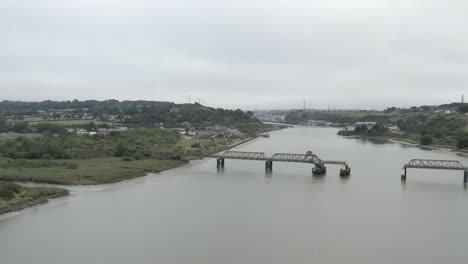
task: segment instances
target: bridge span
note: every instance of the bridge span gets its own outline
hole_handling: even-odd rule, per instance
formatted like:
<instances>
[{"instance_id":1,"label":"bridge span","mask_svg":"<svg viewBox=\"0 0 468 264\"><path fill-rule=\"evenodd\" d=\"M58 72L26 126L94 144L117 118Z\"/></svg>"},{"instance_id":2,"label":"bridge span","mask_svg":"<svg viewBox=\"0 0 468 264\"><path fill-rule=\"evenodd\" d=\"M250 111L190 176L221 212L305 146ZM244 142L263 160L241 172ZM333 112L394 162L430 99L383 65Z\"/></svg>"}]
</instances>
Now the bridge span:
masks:
<instances>
[{"instance_id":1,"label":"bridge span","mask_svg":"<svg viewBox=\"0 0 468 264\"><path fill-rule=\"evenodd\" d=\"M403 166L404 172L401 176L401 180L406 180L407 174L407 169L410 168L428 169L451 170L457 170L464 171L464 183L466 184L468 180L468 168L463 165L460 161L454 160L441 160L421 159L412 159L407 163Z\"/></svg>"},{"instance_id":2,"label":"bridge span","mask_svg":"<svg viewBox=\"0 0 468 264\"><path fill-rule=\"evenodd\" d=\"M265 169L270 172L273 168L273 162L291 162L310 163L315 165L312 171L315 174L326 174L326 164L341 165L344 167L340 171L340 176L349 176L351 170L346 161L342 161L324 160L321 159L310 151L308 151L304 154L284 153L276 153L270 156L269 156L263 152L232 151L231 151L226 151L218 153L209 156L217 159L217 168L224 168L225 159L252 160L265 161Z\"/></svg>"}]
</instances>

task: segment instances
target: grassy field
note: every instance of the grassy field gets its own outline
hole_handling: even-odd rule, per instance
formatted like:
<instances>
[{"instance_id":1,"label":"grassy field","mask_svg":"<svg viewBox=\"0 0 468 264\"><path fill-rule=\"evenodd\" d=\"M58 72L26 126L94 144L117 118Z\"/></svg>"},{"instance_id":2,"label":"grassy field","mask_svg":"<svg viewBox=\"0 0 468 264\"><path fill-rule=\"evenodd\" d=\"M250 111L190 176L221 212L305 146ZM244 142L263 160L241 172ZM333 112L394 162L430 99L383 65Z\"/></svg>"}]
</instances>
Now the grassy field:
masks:
<instances>
[{"instance_id":1,"label":"grassy field","mask_svg":"<svg viewBox=\"0 0 468 264\"><path fill-rule=\"evenodd\" d=\"M79 125L83 125L88 124L93 121L96 125L100 125L106 123L109 125L113 125L115 123L110 122L106 122L94 120L86 119L67 119L59 120L49 119L45 120L41 117L24 117L24 119L23 120L19 120L7 119L7 122L15 123L18 122L26 122L32 125L38 124L41 123L48 123L66 126Z\"/></svg>"},{"instance_id":2,"label":"grassy field","mask_svg":"<svg viewBox=\"0 0 468 264\"><path fill-rule=\"evenodd\" d=\"M48 199L53 198L64 196L69 194L68 190L63 189L59 188L45 187L25 187L12 183L8 182L0 181L0 214L19 210L35 205L47 202Z\"/></svg>"},{"instance_id":3,"label":"grassy field","mask_svg":"<svg viewBox=\"0 0 468 264\"><path fill-rule=\"evenodd\" d=\"M44 121L42 117L25 116L22 120L18 119L7 119L7 122L33 122Z\"/></svg>"},{"instance_id":4,"label":"grassy field","mask_svg":"<svg viewBox=\"0 0 468 264\"><path fill-rule=\"evenodd\" d=\"M86 185L112 183L132 178L146 175L149 172L159 172L180 166L187 163L183 160L142 159L138 160L126 158L108 157L110 158L80 159L54 160L23 160L22 166L17 163L21 160L16 160L5 158L0 158L0 180L19 181L27 181L45 183L69 185ZM177 143L177 147L181 150L184 159L196 159L201 158L209 154L221 151L227 149L234 144L241 142L241 139L184 139Z\"/></svg>"},{"instance_id":5,"label":"grassy field","mask_svg":"<svg viewBox=\"0 0 468 264\"><path fill-rule=\"evenodd\" d=\"M50 166L25 166L21 168L12 167L5 169L0 169L0 179L14 181L27 181L68 185L78 185L100 184L117 182L123 180L146 175L147 172L158 172L177 167L187 163L179 160L162 160L152 159L134 160L126 161L122 158L98 158L96 159L70 160L66 160L66 162L77 164L77 168L68 168L65 166L54 164ZM9 159L0 159L2 163L7 162ZM28 162L35 162L40 163L41 159Z\"/></svg>"},{"instance_id":6,"label":"grassy field","mask_svg":"<svg viewBox=\"0 0 468 264\"><path fill-rule=\"evenodd\" d=\"M37 133L25 133L27 134L21 133L22 134L16 133L0 133L0 140L3 139L13 139L19 136L30 138L38 137L42 136L41 134Z\"/></svg>"},{"instance_id":7,"label":"grassy field","mask_svg":"<svg viewBox=\"0 0 468 264\"><path fill-rule=\"evenodd\" d=\"M93 122L97 125L105 124L106 123L109 125L113 125L115 123L110 122L105 122L101 121L84 119L79 119L75 120L69 119L71 120L45 120L29 122L27 123L31 124L48 123L66 126L79 125L83 125L91 123L89 122Z\"/></svg>"}]
</instances>

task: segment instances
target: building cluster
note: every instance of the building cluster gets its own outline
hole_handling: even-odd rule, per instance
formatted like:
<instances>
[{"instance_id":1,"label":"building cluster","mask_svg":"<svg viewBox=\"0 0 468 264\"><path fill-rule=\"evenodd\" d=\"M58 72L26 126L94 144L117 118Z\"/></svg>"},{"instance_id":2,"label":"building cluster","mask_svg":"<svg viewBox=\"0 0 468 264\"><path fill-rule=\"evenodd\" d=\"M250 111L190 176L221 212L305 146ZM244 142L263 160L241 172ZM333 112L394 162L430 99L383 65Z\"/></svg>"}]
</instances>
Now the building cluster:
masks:
<instances>
[{"instance_id":1,"label":"building cluster","mask_svg":"<svg viewBox=\"0 0 468 264\"><path fill-rule=\"evenodd\" d=\"M311 126L336 126L337 124L332 122L321 120L307 120L307 121L302 123L302 125Z\"/></svg>"},{"instance_id":2,"label":"building cluster","mask_svg":"<svg viewBox=\"0 0 468 264\"><path fill-rule=\"evenodd\" d=\"M71 133L75 133L78 135L108 135L113 132L123 132L128 130L128 128L126 127L117 127L115 128L99 128L95 130L97 131L89 131L85 129L78 129L70 128L66 130Z\"/></svg>"},{"instance_id":3,"label":"building cluster","mask_svg":"<svg viewBox=\"0 0 468 264\"><path fill-rule=\"evenodd\" d=\"M180 128L176 128L182 137L189 139L190 138L206 139L213 138L224 138L241 137L245 134L236 129L232 129L224 126L215 125L215 126L206 127L201 129L196 129L192 127Z\"/></svg>"},{"instance_id":4,"label":"building cluster","mask_svg":"<svg viewBox=\"0 0 468 264\"><path fill-rule=\"evenodd\" d=\"M284 123L285 121L285 115L283 114L276 114L269 112L268 112L259 111L254 113L254 117L263 122L271 122Z\"/></svg>"},{"instance_id":5,"label":"building cluster","mask_svg":"<svg viewBox=\"0 0 468 264\"><path fill-rule=\"evenodd\" d=\"M88 120L92 121L95 120L111 122L118 122L130 116L124 116L112 114L107 114L103 113L99 114L95 114L90 112L79 112L74 109L67 109L55 110L51 109L46 111L42 110L37 110L38 115L45 120L49 119L50 120Z\"/></svg>"},{"instance_id":6,"label":"building cluster","mask_svg":"<svg viewBox=\"0 0 468 264\"><path fill-rule=\"evenodd\" d=\"M350 125L345 127L346 130L354 130L356 126L361 126L365 125L369 131L371 129L378 123L376 122L357 122L353 125ZM402 134L401 130L399 129L397 125L389 124L385 124L383 125L387 128L388 132L395 134Z\"/></svg>"},{"instance_id":7,"label":"building cluster","mask_svg":"<svg viewBox=\"0 0 468 264\"><path fill-rule=\"evenodd\" d=\"M378 122L356 122L354 126L356 127L359 126L366 126L369 130L373 128L377 123Z\"/></svg>"}]
</instances>

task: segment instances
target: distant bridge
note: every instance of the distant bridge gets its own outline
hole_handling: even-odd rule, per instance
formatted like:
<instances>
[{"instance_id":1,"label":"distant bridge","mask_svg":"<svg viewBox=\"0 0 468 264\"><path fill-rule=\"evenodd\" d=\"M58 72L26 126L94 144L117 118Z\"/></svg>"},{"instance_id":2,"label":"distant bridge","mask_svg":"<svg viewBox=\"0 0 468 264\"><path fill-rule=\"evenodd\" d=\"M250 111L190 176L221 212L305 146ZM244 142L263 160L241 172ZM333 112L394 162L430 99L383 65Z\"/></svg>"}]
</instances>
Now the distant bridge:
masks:
<instances>
[{"instance_id":1,"label":"distant bridge","mask_svg":"<svg viewBox=\"0 0 468 264\"><path fill-rule=\"evenodd\" d=\"M280 153L276 153L271 156L269 156L263 152L230 151L224 151L226 152L217 153L210 156L217 159L217 168L224 168L224 159L252 160L265 161L265 166L266 170L272 170L273 166L273 161L278 162L290 162L311 163L315 165L314 173L319 174L324 174L326 170L325 164L343 165L345 167L340 171L340 175L344 176L348 176L350 173L350 169L348 165L345 161L339 161L323 160L321 159L310 151L307 151L306 154Z\"/></svg>"},{"instance_id":2,"label":"distant bridge","mask_svg":"<svg viewBox=\"0 0 468 264\"><path fill-rule=\"evenodd\" d=\"M460 161L454 160L441 160L421 159L413 159L403 166L404 172L401 177L402 180L406 180L407 174L407 169L410 168L429 169L452 170L460 170L464 171L464 183L467 183L468 179L468 168L463 165Z\"/></svg>"}]
</instances>

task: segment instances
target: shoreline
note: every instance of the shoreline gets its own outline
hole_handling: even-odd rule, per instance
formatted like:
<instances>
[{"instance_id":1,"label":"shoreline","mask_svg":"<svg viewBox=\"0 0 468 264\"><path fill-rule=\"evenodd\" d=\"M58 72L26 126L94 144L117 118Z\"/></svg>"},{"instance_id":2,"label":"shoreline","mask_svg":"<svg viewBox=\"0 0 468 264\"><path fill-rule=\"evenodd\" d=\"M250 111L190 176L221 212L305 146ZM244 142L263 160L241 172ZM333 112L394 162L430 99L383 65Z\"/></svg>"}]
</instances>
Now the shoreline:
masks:
<instances>
[{"instance_id":1,"label":"shoreline","mask_svg":"<svg viewBox=\"0 0 468 264\"><path fill-rule=\"evenodd\" d=\"M20 201L0 207L0 216L6 214L19 211L39 205L49 203L50 199L54 199L68 196L70 194L65 194L63 195L50 195L42 197L37 198L33 198L22 201Z\"/></svg>"},{"instance_id":2,"label":"shoreline","mask_svg":"<svg viewBox=\"0 0 468 264\"><path fill-rule=\"evenodd\" d=\"M210 152L204 155L190 159L187 160L201 160L205 158L208 158L209 156L219 152L230 150L241 145L249 143L262 137L263 137L262 134L268 133L285 129L290 127L284 127L278 126L273 128L262 133L260 133L255 136L249 137L245 139L243 139L238 142L233 143L219 150L213 151L215 152ZM184 166L185 164L181 165Z\"/></svg>"},{"instance_id":3,"label":"shoreline","mask_svg":"<svg viewBox=\"0 0 468 264\"><path fill-rule=\"evenodd\" d=\"M0 184L0 190L2 190L2 195L0 198L0 215L2 215L18 211L38 205L48 203L51 199L63 197L70 195L70 191L64 188L60 188L55 186L51 187L36 186L32 187L20 185L21 184L10 183L2 181Z\"/></svg>"},{"instance_id":4,"label":"shoreline","mask_svg":"<svg viewBox=\"0 0 468 264\"><path fill-rule=\"evenodd\" d=\"M49 203L51 199L63 198L70 195L70 190L73 190L73 187L81 187L90 188L94 187L98 189L102 187L121 183L125 184L126 181L133 180L145 177L151 174L156 174L189 165L191 160L201 160L209 157L212 153L186 160L186 162L181 163L173 167L157 171L148 171L144 173L113 182L93 184L69 184L71 185L57 184L31 181L25 182L14 182L22 186L27 187L37 186L38 187L54 187L67 189L68 193L64 195L51 195L19 201L2 207L0 209L0 216L2 216L9 213L18 212L28 208ZM404 139L385 136L371 137L364 137L356 135L350 136L342 136L340 137L347 138L377 140L384 140L390 143L396 143L416 147L426 147L430 150L439 150L457 153L458 154L468 155L468 153L445 147L435 146L425 146L409 141L405 141ZM259 139L261 135L259 135L240 140L216 152L222 152ZM267 132L277 131L282 129L276 129Z\"/></svg>"},{"instance_id":5,"label":"shoreline","mask_svg":"<svg viewBox=\"0 0 468 264\"><path fill-rule=\"evenodd\" d=\"M0 216L10 213L15 212L21 211L25 209L44 204L49 203L49 200L64 197L70 195L69 187L82 186L87 187L108 185L115 184L138 178L145 177L152 173L154 174L158 174L162 172L182 167L190 164L190 160L201 160L210 156L212 153L199 157L186 160L187 162L180 163L175 166L165 169L157 171L148 171L142 174L136 174L128 177L128 178L112 182L92 184L72 184L68 185L64 184L56 184L44 182L30 181L13 181L13 182L25 187L28 187L32 185L37 186L54 186L60 188L64 188L67 190L67 194L63 195L51 195L35 198L28 199L23 201L20 201L0 207ZM227 146L216 152L225 151L234 148L241 145L249 143L262 136L258 135L257 136L244 139ZM271 130L270 132L275 130Z\"/></svg>"},{"instance_id":6,"label":"shoreline","mask_svg":"<svg viewBox=\"0 0 468 264\"><path fill-rule=\"evenodd\" d=\"M457 154L468 155L468 152L448 146L444 145L423 145L415 142L411 140L407 140L400 138L388 136L383 136L365 137L357 135L347 136L343 136L339 135L342 137L347 138L358 138L362 139L381 140L385 140L392 143L396 143L411 146L417 147L430 150L441 150L455 153Z\"/></svg>"}]
</instances>

